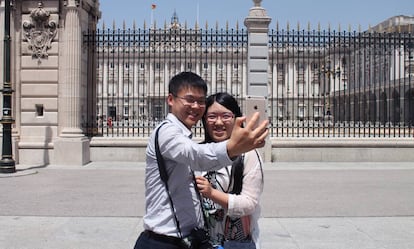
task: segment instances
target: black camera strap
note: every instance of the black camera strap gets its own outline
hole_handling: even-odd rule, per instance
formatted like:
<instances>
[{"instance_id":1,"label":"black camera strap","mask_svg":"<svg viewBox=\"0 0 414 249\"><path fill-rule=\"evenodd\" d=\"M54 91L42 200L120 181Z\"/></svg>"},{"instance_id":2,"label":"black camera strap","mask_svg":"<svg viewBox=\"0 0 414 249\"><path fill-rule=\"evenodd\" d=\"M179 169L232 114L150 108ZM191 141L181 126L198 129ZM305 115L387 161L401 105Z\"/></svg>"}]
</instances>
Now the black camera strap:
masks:
<instances>
[{"instance_id":1,"label":"black camera strap","mask_svg":"<svg viewBox=\"0 0 414 249\"><path fill-rule=\"evenodd\" d=\"M201 195L197 186L195 176L194 171L191 169L193 180L193 182L194 188L197 194L199 200L201 212L203 216L204 224L204 228L208 229L207 228L207 218L205 212L204 214L203 204L202 200Z\"/></svg>"},{"instance_id":2,"label":"black camera strap","mask_svg":"<svg viewBox=\"0 0 414 249\"><path fill-rule=\"evenodd\" d=\"M180 228L179 221L176 214L173 203L172 197L171 197L168 185L168 178L169 178L168 174L166 170L164 159L161 154L160 152L158 140L158 134L161 127L165 124L166 124L164 121L164 123L160 125L156 132L155 137L155 147L157 162L161 180L163 181L168 195L172 213L173 213L175 222L179 233L180 238L183 238L183 236Z\"/></svg>"}]
</instances>

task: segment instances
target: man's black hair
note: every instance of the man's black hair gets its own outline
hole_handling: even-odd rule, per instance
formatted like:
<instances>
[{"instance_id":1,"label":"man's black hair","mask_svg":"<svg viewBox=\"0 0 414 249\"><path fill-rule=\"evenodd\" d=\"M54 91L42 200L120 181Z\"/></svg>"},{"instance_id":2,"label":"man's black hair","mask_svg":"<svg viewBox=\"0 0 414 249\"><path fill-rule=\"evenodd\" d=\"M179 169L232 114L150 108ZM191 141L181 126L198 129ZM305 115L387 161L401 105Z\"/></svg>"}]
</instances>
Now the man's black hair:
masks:
<instances>
[{"instance_id":1,"label":"man's black hair","mask_svg":"<svg viewBox=\"0 0 414 249\"><path fill-rule=\"evenodd\" d=\"M192 72L182 72L172 77L169 83L169 93L175 96L177 96L178 93L181 89L190 87L200 89L202 89L206 95L207 93L207 85L205 81L198 75Z\"/></svg>"}]
</instances>

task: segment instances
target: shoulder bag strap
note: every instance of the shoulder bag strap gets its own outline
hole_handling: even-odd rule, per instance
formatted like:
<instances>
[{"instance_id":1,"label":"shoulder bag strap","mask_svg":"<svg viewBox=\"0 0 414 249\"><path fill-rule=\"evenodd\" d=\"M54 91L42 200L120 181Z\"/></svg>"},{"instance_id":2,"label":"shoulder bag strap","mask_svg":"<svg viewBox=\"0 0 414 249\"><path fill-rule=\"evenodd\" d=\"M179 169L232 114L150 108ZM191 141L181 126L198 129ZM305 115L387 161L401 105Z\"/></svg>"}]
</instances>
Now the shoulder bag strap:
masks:
<instances>
[{"instance_id":1,"label":"shoulder bag strap","mask_svg":"<svg viewBox=\"0 0 414 249\"><path fill-rule=\"evenodd\" d=\"M180 238L183 238L183 236L180 228L179 221L176 214L173 203L172 197L171 197L168 185L168 178L169 178L168 174L166 170L164 158L162 156L160 152L158 140L158 134L160 129L165 123L164 123L160 125L160 126L157 130L155 136L155 147L157 162L161 180L163 181L168 195L172 213L173 213L175 222L179 233Z\"/></svg>"}]
</instances>

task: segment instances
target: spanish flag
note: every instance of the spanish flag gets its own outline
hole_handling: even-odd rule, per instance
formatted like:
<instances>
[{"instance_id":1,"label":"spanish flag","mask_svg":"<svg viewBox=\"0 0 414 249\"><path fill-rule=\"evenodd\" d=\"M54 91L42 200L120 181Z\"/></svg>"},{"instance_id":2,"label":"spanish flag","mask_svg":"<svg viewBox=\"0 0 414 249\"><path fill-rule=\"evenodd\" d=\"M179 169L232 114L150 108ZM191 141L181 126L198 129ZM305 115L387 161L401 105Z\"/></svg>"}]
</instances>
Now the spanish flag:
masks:
<instances>
[{"instance_id":1,"label":"spanish flag","mask_svg":"<svg viewBox=\"0 0 414 249\"><path fill-rule=\"evenodd\" d=\"M152 4L151 7L151 9L155 9L156 8L156 4Z\"/></svg>"}]
</instances>

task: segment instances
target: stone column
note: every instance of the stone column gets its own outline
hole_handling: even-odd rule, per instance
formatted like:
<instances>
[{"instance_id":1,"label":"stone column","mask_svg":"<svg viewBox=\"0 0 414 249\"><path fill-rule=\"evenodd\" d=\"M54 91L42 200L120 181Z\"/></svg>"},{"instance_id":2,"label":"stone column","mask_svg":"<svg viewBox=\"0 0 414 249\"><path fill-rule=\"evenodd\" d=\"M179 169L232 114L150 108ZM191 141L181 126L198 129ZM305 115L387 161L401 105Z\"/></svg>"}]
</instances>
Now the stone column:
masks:
<instances>
[{"instance_id":1,"label":"stone column","mask_svg":"<svg viewBox=\"0 0 414 249\"><path fill-rule=\"evenodd\" d=\"M269 95L268 84L268 67L269 63L268 54L269 53L268 46L269 39L268 36L269 25L272 19L267 14L265 9L261 5L262 0L254 0L254 5L249 12L249 16L245 19L244 23L248 31L248 37L247 88L247 93L248 97L246 103L246 110L248 105L255 104L250 101L251 97L258 101L265 102L264 104L267 108L267 99ZM261 150L263 158L266 162L271 162L271 146L270 141L268 138L265 147ZM266 119L270 113L267 110L264 114Z\"/></svg>"},{"instance_id":2,"label":"stone column","mask_svg":"<svg viewBox=\"0 0 414 249\"><path fill-rule=\"evenodd\" d=\"M58 92L59 90L59 135L54 141L54 155L56 164L74 165L84 165L90 161L90 156L89 139L83 134L82 124L86 122L87 97L86 93L88 84L87 75L84 70L87 66L84 62L83 44L82 33L92 26L91 22L96 25L96 18L98 1L90 1L68 0L63 2L64 6L63 12L64 24L60 33L62 36L62 40L60 44L60 58L61 64L59 67L60 80Z\"/></svg>"}]
</instances>

